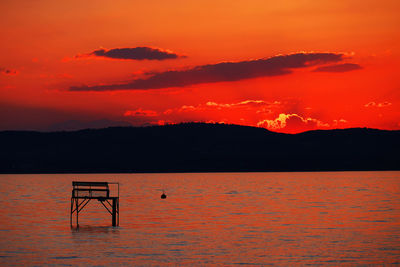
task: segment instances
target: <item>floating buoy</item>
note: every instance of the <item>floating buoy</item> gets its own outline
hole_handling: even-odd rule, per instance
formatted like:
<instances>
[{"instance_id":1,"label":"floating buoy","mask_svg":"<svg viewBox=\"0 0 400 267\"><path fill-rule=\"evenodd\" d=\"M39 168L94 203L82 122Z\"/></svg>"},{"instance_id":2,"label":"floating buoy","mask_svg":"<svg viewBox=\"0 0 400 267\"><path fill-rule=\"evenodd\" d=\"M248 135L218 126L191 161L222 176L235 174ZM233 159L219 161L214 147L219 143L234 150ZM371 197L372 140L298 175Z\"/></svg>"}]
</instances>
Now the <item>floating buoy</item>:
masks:
<instances>
[{"instance_id":1,"label":"floating buoy","mask_svg":"<svg viewBox=\"0 0 400 267\"><path fill-rule=\"evenodd\" d=\"M163 192L161 196L161 199L165 199L167 197L164 191Z\"/></svg>"}]
</instances>

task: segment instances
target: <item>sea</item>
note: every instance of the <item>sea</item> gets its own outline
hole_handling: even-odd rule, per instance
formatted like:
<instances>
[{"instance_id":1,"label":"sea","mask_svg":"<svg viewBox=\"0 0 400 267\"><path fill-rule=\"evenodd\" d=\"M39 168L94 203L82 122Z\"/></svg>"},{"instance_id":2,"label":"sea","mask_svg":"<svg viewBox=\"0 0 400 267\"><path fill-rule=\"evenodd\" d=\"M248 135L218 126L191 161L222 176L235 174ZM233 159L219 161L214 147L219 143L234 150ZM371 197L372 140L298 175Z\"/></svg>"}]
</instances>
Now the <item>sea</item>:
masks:
<instances>
[{"instance_id":1,"label":"sea","mask_svg":"<svg viewBox=\"0 0 400 267\"><path fill-rule=\"evenodd\" d=\"M400 171L379 171L375 172L301 172L207 173L101 174L18 174L0 175L0 266L309 266L359 266L400 265ZM79 214L79 227L70 224L72 181L103 181L119 183L120 208L119 226L113 227L110 213L97 200L92 200ZM109 185L113 194L118 194L116 185ZM163 190L167 197L161 200Z\"/></svg>"}]
</instances>

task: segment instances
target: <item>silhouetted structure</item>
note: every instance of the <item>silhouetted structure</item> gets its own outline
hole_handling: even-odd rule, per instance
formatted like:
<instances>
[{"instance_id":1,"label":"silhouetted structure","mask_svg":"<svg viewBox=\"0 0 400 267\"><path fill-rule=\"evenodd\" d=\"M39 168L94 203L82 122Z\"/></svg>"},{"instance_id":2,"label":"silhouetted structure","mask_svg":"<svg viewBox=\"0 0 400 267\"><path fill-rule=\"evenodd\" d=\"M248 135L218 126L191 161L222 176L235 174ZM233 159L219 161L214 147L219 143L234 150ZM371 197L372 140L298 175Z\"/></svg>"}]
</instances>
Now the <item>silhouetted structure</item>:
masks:
<instances>
[{"instance_id":1,"label":"silhouetted structure","mask_svg":"<svg viewBox=\"0 0 400 267\"><path fill-rule=\"evenodd\" d=\"M106 209L112 216L112 226L116 226L119 225L119 183L97 182L89 182L73 181L72 183L73 187L71 201L71 205L70 222L71 226L73 225L72 221L73 213L76 213L76 226L79 227L79 212L93 199L98 200ZM118 196L110 196L109 184L116 184L118 188ZM105 204L107 202L108 206ZM109 199L111 202L110 204Z\"/></svg>"}]
</instances>

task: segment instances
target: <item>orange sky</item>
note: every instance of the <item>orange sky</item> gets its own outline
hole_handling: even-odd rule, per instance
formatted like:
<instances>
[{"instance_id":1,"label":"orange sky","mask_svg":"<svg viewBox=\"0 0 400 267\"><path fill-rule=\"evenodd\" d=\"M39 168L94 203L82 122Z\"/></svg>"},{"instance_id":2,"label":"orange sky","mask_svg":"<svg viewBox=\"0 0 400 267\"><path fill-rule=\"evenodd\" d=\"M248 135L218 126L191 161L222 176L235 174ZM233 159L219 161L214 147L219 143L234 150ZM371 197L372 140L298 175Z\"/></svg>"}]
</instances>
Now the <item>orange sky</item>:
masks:
<instances>
[{"instance_id":1,"label":"orange sky","mask_svg":"<svg viewBox=\"0 0 400 267\"><path fill-rule=\"evenodd\" d=\"M275 131L292 133L313 129L368 127L384 129L400 129L400 83L398 62L400 58L400 2L396 0L371 1L367 0L327 1L296 0L288 1L245 0L231 1L183 1L177 0L161 1L98 1L5 0L0 2L0 37L0 130L11 129L49 130L124 124L145 125L191 121L222 122L264 127ZM133 52L138 47L144 47L152 53L173 56L161 59L118 58L98 55L124 48ZM297 57L318 57L302 61L298 67L291 65ZM326 59L327 55L341 58L338 60ZM154 81L161 81L156 87Z\"/></svg>"}]
</instances>

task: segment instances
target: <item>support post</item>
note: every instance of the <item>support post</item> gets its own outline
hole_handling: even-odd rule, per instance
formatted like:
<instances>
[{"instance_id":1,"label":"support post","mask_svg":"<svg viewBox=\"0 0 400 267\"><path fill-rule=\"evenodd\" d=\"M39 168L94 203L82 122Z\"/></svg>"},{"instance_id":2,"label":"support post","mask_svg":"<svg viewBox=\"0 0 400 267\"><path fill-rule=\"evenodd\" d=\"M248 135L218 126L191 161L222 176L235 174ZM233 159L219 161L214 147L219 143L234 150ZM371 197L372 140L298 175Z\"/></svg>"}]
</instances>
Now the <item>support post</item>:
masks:
<instances>
[{"instance_id":1,"label":"support post","mask_svg":"<svg viewBox=\"0 0 400 267\"><path fill-rule=\"evenodd\" d=\"M76 206L76 219L77 227L79 227L78 216L79 212L79 208L78 201L79 203L78 199L75 200Z\"/></svg>"},{"instance_id":2,"label":"support post","mask_svg":"<svg viewBox=\"0 0 400 267\"><path fill-rule=\"evenodd\" d=\"M117 224L119 227L119 217L120 211L119 202L119 198L118 196L117 203Z\"/></svg>"},{"instance_id":3,"label":"support post","mask_svg":"<svg viewBox=\"0 0 400 267\"><path fill-rule=\"evenodd\" d=\"M71 203L70 218L70 224L72 227L72 219L73 205L74 198L71 197Z\"/></svg>"},{"instance_id":4,"label":"support post","mask_svg":"<svg viewBox=\"0 0 400 267\"><path fill-rule=\"evenodd\" d=\"M112 198L112 226L117 226L116 222L117 204L117 200L114 196L114 198Z\"/></svg>"}]
</instances>

